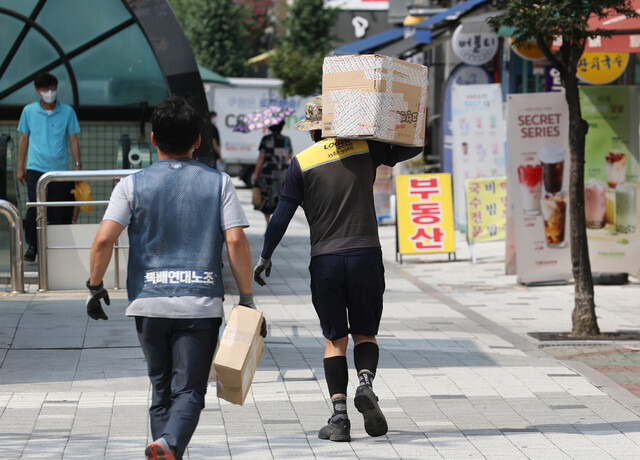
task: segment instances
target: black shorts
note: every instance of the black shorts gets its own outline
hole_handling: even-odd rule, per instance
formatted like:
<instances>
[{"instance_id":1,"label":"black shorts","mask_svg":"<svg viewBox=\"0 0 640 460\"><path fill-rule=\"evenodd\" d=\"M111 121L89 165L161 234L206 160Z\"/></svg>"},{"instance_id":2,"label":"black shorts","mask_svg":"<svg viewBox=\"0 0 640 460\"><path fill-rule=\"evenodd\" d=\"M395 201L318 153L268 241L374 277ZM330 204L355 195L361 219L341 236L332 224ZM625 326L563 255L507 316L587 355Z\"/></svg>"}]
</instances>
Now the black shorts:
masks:
<instances>
[{"instance_id":1,"label":"black shorts","mask_svg":"<svg viewBox=\"0 0 640 460\"><path fill-rule=\"evenodd\" d=\"M383 307L383 294L385 289L384 270L381 248L367 248L336 254L320 255L312 257L309 267L311 278L312 301L318 315L324 336L330 340L336 340L351 334L374 336L378 333Z\"/></svg>"}]
</instances>

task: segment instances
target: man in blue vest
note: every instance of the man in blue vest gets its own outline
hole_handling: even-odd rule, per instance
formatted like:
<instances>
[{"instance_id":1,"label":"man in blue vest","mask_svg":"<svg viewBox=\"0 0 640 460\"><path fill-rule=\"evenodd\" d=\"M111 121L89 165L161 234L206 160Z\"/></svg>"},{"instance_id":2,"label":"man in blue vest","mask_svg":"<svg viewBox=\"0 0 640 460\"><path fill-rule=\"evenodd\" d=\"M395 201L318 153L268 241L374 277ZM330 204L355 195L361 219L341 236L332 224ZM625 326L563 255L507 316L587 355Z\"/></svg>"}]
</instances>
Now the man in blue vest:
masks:
<instances>
[{"instance_id":1,"label":"man in blue vest","mask_svg":"<svg viewBox=\"0 0 640 460\"><path fill-rule=\"evenodd\" d=\"M87 283L90 294L87 300L87 313L93 319L107 319L100 300L109 305L108 293L103 286L103 280L115 242L123 230L128 226L129 252L127 287L129 304L125 315L135 317L137 332L146 360L153 391L150 415L153 442L146 447L147 459L166 460L181 459L197 425L204 402L208 377L223 315L222 249L226 241L230 267L239 291L238 304L253 308L250 250L243 228L249 225L229 177L191 158L200 143L201 117L195 108L180 97L172 97L158 104L152 115L151 143L157 147L159 161L120 181L113 191L101 225L92 245L90 259L90 277ZM261 333L266 337L266 322Z\"/></svg>"},{"instance_id":2,"label":"man in blue vest","mask_svg":"<svg viewBox=\"0 0 640 460\"><path fill-rule=\"evenodd\" d=\"M390 166L417 155L422 151L421 147L404 147L371 141L333 138L322 139L322 98L317 96L306 102L304 119L296 124L296 128L309 131L315 144L294 157L288 170L280 200L268 226L260 259L254 270L254 280L263 287L265 283L260 274L270 275L272 254L285 232L298 206L303 207L310 228L311 256L310 266L312 302L317 312L325 339L324 367L326 379L334 411L327 424L319 432L319 438L334 441L350 441L350 421L347 415L347 403L348 369L346 356L349 334L354 340L353 356L359 383L354 399L355 408L363 414L365 430L371 436L381 436L387 433L387 423L372 387L378 364L379 351L376 339L382 313L385 284L383 263L373 196L373 187L377 167L382 164Z\"/></svg>"}]
</instances>

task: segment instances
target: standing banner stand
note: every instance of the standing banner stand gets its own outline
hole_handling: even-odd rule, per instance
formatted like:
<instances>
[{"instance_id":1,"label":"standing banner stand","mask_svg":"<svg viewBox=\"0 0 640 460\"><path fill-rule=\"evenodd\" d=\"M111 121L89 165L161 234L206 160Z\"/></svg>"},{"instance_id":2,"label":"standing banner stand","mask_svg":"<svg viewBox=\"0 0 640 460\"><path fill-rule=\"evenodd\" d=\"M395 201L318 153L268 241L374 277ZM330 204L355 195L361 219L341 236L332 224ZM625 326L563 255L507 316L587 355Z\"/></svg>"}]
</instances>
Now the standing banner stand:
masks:
<instances>
[{"instance_id":1,"label":"standing banner stand","mask_svg":"<svg viewBox=\"0 0 640 460\"><path fill-rule=\"evenodd\" d=\"M640 271L640 198L640 167L638 129L639 121L638 108L640 88L633 86L595 86L581 88L580 94L583 117L589 125L585 146L585 212L590 261L593 275L624 274L621 279L626 279L626 274L638 275Z\"/></svg>"},{"instance_id":2,"label":"standing banner stand","mask_svg":"<svg viewBox=\"0 0 640 460\"><path fill-rule=\"evenodd\" d=\"M436 174L398 175L395 179L397 205L396 220L396 261L402 262L402 256L406 254L417 254L448 253L449 260L456 260L455 253L455 240L453 208L451 186L451 174Z\"/></svg>"},{"instance_id":3,"label":"standing banner stand","mask_svg":"<svg viewBox=\"0 0 640 460\"><path fill-rule=\"evenodd\" d=\"M510 94L507 99L508 181L508 192L513 219L512 229L515 234L517 282L529 285L533 284L565 282L573 277L570 253L570 225L569 212L571 204L568 197L570 162L568 141L569 127L569 116L567 103L562 94L548 93Z\"/></svg>"},{"instance_id":4,"label":"standing banner stand","mask_svg":"<svg viewBox=\"0 0 640 460\"><path fill-rule=\"evenodd\" d=\"M476 264L475 245L478 242L488 241L505 240L506 234L507 188L507 180L504 176L500 177L468 179L465 182L465 190L467 221L467 241L471 255L472 263Z\"/></svg>"},{"instance_id":5,"label":"standing banner stand","mask_svg":"<svg viewBox=\"0 0 640 460\"><path fill-rule=\"evenodd\" d=\"M453 85L452 90L452 123L453 169L452 181L455 217L455 227L462 232L466 232L467 228L464 187L466 179L484 177L498 177L506 175L506 163L505 138L502 93L500 84L487 84L483 85Z\"/></svg>"}]
</instances>

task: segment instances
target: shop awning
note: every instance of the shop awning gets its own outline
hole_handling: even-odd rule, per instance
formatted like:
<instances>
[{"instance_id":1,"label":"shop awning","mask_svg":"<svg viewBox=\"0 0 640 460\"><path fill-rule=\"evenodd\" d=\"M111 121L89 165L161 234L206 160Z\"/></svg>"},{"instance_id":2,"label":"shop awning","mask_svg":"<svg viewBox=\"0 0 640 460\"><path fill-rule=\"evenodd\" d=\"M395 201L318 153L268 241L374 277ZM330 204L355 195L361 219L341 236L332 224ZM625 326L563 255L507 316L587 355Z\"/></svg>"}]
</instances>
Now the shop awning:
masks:
<instances>
[{"instance_id":1,"label":"shop awning","mask_svg":"<svg viewBox=\"0 0 640 460\"><path fill-rule=\"evenodd\" d=\"M334 49L330 54L335 55L360 54L366 51L376 49L389 44L404 37L404 28L400 26L401 27L396 27L342 46Z\"/></svg>"},{"instance_id":2,"label":"shop awning","mask_svg":"<svg viewBox=\"0 0 640 460\"><path fill-rule=\"evenodd\" d=\"M456 21L463 15L469 12L474 8L488 2L490 0L467 0L467 1L460 3L449 9L443 12L430 17L415 26L416 30L414 40L418 43L423 43L427 44L431 43L433 30L437 26L441 26L448 22Z\"/></svg>"},{"instance_id":3,"label":"shop awning","mask_svg":"<svg viewBox=\"0 0 640 460\"><path fill-rule=\"evenodd\" d=\"M197 65L198 69L201 79L203 83L218 83L227 85L231 85L231 82L221 75L215 72L200 65Z\"/></svg>"},{"instance_id":4,"label":"shop awning","mask_svg":"<svg viewBox=\"0 0 640 460\"><path fill-rule=\"evenodd\" d=\"M587 39L585 46L585 51L590 52L619 52L636 53L640 52L640 17L630 18L624 15L617 14L612 10L606 17L600 18L596 15L592 15L588 22L588 29L592 31L602 29L610 32L612 36L608 37L598 36L593 38ZM640 0L632 0L631 7L638 13L640 13ZM554 50L559 49L562 41L557 39L553 45Z\"/></svg>"},{"instance_id":5,"label":"shop awning","mask_svg":"<svg viewBox=\"0 0 640 460\"><path fill-rule=\"evenodd\" d=\"M419 46L413 39L412 37L396 41L388 45L376 50L376 54L393 57L398 57L406 52L411 50Z\"/></svg>"}]
</instances>

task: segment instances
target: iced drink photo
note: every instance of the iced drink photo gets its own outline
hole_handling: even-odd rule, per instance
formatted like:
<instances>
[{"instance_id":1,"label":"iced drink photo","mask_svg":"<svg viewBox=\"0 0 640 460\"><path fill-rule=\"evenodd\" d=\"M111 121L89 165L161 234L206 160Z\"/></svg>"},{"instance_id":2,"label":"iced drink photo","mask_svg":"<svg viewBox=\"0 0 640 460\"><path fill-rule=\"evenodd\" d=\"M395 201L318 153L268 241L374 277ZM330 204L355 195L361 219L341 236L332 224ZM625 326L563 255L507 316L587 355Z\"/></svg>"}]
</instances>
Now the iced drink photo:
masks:
<instances>
[{"instance_id":1,"label":"iced drink photo","mask_svg":"<svg viewBox=\"0 0 640 460\"><path fill-rule=\"evenodd\" d=\"M621 184L616 187L616 211L615 215L616 225L616 229L618 232L627 234L635 232L637 227L636 196L636 187L626 184Z\"/></svg>"},{"instance_id":2,"label":"iced drink photo","mask_svg":"<svg viewBox=\"0 0 640 460\"><path fill-rule=\"evenodd\" d=\"M524 213L530 215L536 215L540 214L540 205L542 178L542 165L537 164L535 165L522 165L518 167L518 177L520 185L520 191Z\"/></svg>"},{"instance_id":3,"label":"iced drink photo","mask_svg":"<svg viewBox=\"0 0 640 460\"><path fill-rule=\"evenodd\" d=\"M546 242L548 247L558 248L566 246L565 239L566 201L562 193L556 194L546 194L541 202L541 210L543 218Z\"/></svg>"},{"instance_id":4,"label":"iced drink photo","mask_svg":"<svg viewBox=\"0 0 640 460\"><path fill-rule=\"evenodd\" d=\"M625 181L626 171L626 155L621 152L608 152L605 158L605 166L608 185L611 189L616 189L617 186Z\"/></svg>"},{"instance_id":5,"label":"iced drink photo","mask_svg":"<svg viewBox=\"0 0 640 460\"><path fill-rule=\"evenodd\" d=\"M559 193L562 191L563 174L565 154L565 150L560 145L554 144L548 144L539 150L538 155L543 167L543 180L546 193L554 194Z\"/></svg>"},{"instance_id":6,"label":"iced drink photo","mask_svg":"<svg viewBox=\"0 0 640 460\"><path fill-rule=\"evenodd\" d=\"M585 215L587 228L596 229L603 228L606 223L606 185L605 183L594 178L590 178L584 183L585 203Z\"/></svg>"}]
</instances>

